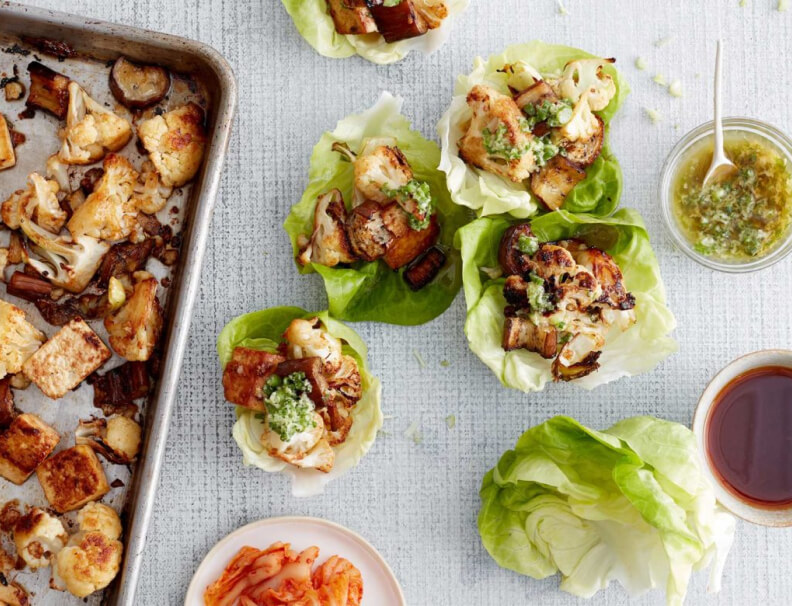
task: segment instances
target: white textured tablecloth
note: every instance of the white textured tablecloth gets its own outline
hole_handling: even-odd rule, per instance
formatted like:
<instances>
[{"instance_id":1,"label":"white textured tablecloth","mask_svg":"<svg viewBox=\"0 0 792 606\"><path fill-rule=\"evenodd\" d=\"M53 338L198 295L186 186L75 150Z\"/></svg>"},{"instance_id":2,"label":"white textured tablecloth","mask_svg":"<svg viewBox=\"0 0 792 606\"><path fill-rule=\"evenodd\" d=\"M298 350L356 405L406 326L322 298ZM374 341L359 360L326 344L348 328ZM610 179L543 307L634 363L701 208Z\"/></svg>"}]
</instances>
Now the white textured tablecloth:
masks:
<instances>
[{"instance_id":1,"label":"white textured tablecloth","mask_svg":"<svg viewBox=\"0 0 792 606\"><path fill-rule=\"evenodd\" d=\"M760 117L792 132L791 69L792 12L777 12L777 0L695 0L564 0L570 15L560 15L555 0L473 0L444 48L432 56L412 55L402 63L381 67L356 58L335 61L318 56L298 35L279 0L185 0L35 0L34 4L199 39L220 50L235 69L240 91L238 114L227 159L167 452L138 595L141 606L179 605L196 566L215 542L238 526L265 517L292 514L319 516L346 525L369 539L392 565L411 605L575 604L579 600L557 590L557 578L536 581L499 568L481 546L476 528L480 479L526 428L562 412L598 429L634 414L652 414L688 424L704 383L731 358L758 348L792 346L792 258L768 271L746 276L728 276L703 269L673 249L662 227L656 191L662 162L676 139L710 116L709 80L716 36L727 40L725 114ZM370 324L355 325L369 345L373 372L382 379L386 432L356 469L315 499L293 499L287 478L245 468L230 434L234 409L223 402L214 342L225 321L240 313L286 303L320 310L327 305L319 277L298 277L281 223L306 184L309 155L320 134L346 115L371 105L383 88L403 96L413 124L431 138L449 99L456 74L469 71L473 57L498 52L506 45L535 38L576 46L604 56L615 56L633 91L611 128L611 142L625 174L622 205L637 208L647 221L678 325L679 352L651 373L586 392L571 385L550 385L543 393L528 395L505 389L468 349L463 333L464 305L462 293L443 316L424 326L409 328ZM703 573L692 579L687 604L778 605L792 604L792 532L739 524L720 595L706 597ZM677 100L650 79L656 73L682 80L685 96ZM594 604L627 604L627 594L616 585L596 595ZM402 434L416 420L425 439L419 446ZM642 108L658 109L664 121L653 126ZM660 593L636 599L635 604L663 604ZM642 73L633 66L636 56L645 57L650 69ZM455 413L458 425L449 431L444 419ZM428 365L422 369L412 351L418 350Z\"/></svg>"}]
</instances>

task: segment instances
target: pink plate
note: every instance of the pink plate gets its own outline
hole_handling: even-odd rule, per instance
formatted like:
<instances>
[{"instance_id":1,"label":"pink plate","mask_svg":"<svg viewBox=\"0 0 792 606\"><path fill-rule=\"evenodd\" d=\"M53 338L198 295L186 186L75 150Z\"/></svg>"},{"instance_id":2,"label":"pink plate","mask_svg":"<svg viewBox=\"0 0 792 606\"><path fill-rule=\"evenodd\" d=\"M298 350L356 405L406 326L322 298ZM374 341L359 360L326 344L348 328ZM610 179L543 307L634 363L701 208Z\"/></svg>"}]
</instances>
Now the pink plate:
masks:
<instances>
[{"instance_id":1,"label":"pink plate","mask_svg":"<svg viewBox=\"0 0 792 606\"><path fill-rule=\"evenodd\" d=\"M364 587L362 606L407 606L402 591L391 569L374 547L356 533L337 524L313 517L279 517L257 521L240 528L227 536L212 548L201 563L190 584L185 600L185 606L203 606L203 594L207 586L216 580L236 553L245 545L263 549L278 541L291 544L292 549L299 551L315 544L320 550L316 565L320 564L333 555L338 555L347 559L361 571Z\"/></svg>"}]
</instances>

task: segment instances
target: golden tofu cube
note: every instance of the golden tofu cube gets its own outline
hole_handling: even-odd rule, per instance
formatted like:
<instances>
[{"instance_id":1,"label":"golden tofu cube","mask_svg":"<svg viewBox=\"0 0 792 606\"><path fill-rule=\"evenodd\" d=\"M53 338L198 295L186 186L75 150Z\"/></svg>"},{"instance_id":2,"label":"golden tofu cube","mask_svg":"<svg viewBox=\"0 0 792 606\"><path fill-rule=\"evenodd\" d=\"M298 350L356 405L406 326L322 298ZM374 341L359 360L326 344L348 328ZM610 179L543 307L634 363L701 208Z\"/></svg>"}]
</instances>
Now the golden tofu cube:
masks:
<instances>
[{"instance_id":1,"label":"golden tofu cube","mask_svg":"<svg viewBox=\"0 0 792 606\"><path fill-rule=\"evenodd\" d=\"M90 447L85 445L79 445L57 453L38 467L37 472L38 479L51 506L59 513L75 510L92 501L98 500L109 491L110 487L98 457Z\"/></svg>"},{"instance_id":2,"label":"golden tofu cube","mask_svg":"<svg viewBox=\"0 0 792 606\"><path fill-rule=\"evenodd\" d=\"M7 429L0 434L0 476L16 484L22 484L52 452L60 440L59 433L34 414L23 413L16 417Z\"/></svg>"},{"instance_id":3,"label":"golden tofu cube","mask_svg":"<svg viewBox=\"0 0 792 606\"><path fill-rule=\"evenodd\" d=\"M61 398L102 365L113 354L82 318L75 318L63 327L23 364L23 373L40 388L42 392L53 399Z\"/></svg>"}]
</instances>

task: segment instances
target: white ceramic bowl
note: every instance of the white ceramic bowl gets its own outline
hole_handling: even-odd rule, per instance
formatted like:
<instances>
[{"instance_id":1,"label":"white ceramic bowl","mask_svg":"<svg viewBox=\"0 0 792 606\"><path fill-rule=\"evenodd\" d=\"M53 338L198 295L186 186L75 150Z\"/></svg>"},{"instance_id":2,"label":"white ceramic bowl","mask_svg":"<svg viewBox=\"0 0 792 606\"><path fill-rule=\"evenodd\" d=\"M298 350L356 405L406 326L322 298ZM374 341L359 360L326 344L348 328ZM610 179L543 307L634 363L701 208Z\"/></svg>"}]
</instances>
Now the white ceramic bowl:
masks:
<instances>
[{"instance_id":1,"label":"white ceramic bowl","mask_svg":"<svg viewBox=\"0 0 792 606\"><path fill-rule=\"evenodd\" d=\"M696 437L699 453L707 476L714 488L717 499L725 507L739 517L747 521L765 526L780 527L792 526L792 505L782 508L763 507L745 502L737 497L725 484L713 467L708 454L707 429L710 411L715 400L724 387L735 378L755 368L767 366L779 366L792 368L792 351L775 349L754 352L735 359L718 373L708 384L700 398L693 418L693 431Z\"/></svg>"},{"instance_id":2,"label":"white ceramic bowl","mask_svg":"<svg viewBox=\"0 0 792 606\"><path fill-rule=\"evenodd\" d=\"M340 525L317 518L305 517L280 517L260 520L242 527L228 535L212 548L201 563L190 584L185 600L185 606L204 606L203 594L207 586L216 580L239 549L247 545L262 549L277 541L288 542L294 550L299 551L313 545L320 548L317 566L333 555L339 555L347 559L360 570L364 585L362 606L407 606L401 589L391 569L375 548L359 535Z\"/></svg>"}]
</instances>

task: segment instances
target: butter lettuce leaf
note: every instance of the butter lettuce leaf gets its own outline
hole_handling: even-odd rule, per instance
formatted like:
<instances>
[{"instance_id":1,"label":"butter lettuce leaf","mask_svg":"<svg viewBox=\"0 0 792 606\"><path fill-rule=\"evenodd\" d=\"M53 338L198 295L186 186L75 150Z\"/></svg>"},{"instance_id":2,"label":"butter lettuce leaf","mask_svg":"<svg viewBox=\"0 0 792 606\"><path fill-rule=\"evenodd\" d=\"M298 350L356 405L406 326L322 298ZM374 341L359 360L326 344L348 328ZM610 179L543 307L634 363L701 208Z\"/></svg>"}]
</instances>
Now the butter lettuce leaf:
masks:
<instances>
[{"instance_id":1,"label":"butter lettuce leaf","mask_svg":"<svg viewBox=\"0 0 792 606\"><path fill-rule=\"evenodd\" d=\"M501 71L505 65L524 63L529 65L545 77L559 76L568 61L595 57L585 51L565 46L533 41L528 43L509 46L505 51L486 60L479 57L474 60L473 71L457 78L450 106L439 122L437 127L442 149L440 169L446 173L449 191L455 203L473 209L481 216L508 213L517 218L527 218L543 210L544 206L530 194L526 186L469 166L460 158L457 143L464 133L463 127L470 119L471 113L466 101L467 94L475 85L486 84L505 94L509 94L508 75ZM607 138L600 157L586 169L587 177L575 187L567 197L562 208L572 212L582 212L603 216L610 215L618 205L622 187L622 172L608 145ZM600 116L607 127L629 93L629 87L622 75L610 64L605 64L604 71L612 76L617 90L607 107L595 113Z\"/></svg>"},{"instance_id":2,"label":"butter lettuce leaf","mask_svg":"<svg viewBox=\"0 0 792 606\"><path fill-rule=\"evenodd\" d=\"M297 29L304 39L321 55L332 58L346 58L356 54L374 63L383 64L393 63L402 59L413 50L429 54L437 50L448 39L450 22L468 7L468 0L444 0L449 12L448 16L439 28L432 30L421 36L393 43L387 43L380 34L354 35L344 35L336 33L333 21L328 12L326 0L283 0L284 7L292 18Z\"/></svg>"},{"instance_id":3,"label":"butter lettuce leaf","mask_svg":"<svg viewBox=\"0 0 792 606\"><path fill-rule=\"evenodd\" d=\"M597 371L574 381L576 385L589 389L625 376L631 376L648 371L677 350L677 344L669 335L675 328L675 318L667 307L665 293L658 264L642 219L636 211L622 208L609 218L558 211L540 216L531 220L531 227L541 242L576 237L612 255L622 271L626 287L635 297L636 323L623 333L615 330L608 334ZM552 379L551 362L528 350L505 351L501 346L506 302L502 294L505 278L497 277L499 243L504 231L517 221L508 215L478 218L456 232L455 245L461 250L463 266L463 284L467 308L465 330L471 350L495 373L504 385L528 392L541 390Z\"/></svg>"},{"instance_id":4,"label":"butter lettuce leaf","mask_svg":"<svg viewBox=\"0 0 792 606\"><path fill-rule=\"evenodd\" d=\"M634 596L659 586L665 589L668 605L682 605L692 571L710 565L709 592L718 591L725 560L733 540L735 520L716 503L714 494L702 472L693 434L685 426L647 416L627 419L602 432L590 430L569 417L557 416L523 433L514 449L506 452L495 467L484 476L480 493L482 505L477 521L483 545L500 566L538 579L561 572L561 589L580 597L590 597L616 579Z\"/></svg>"},{"instance_id":5,"label":"butter lettuce leaf","mask_svg":"<svg viewBox=\"0 0 792 606\"><path fill-rule=\"evenodd\" d=\"M293 319L319 317L323 326L330 334L342 340L344 353L356 358L360 370L363 392L362 397L352 409L353 424L345 442L333 448L335 455L335 465L328 474L312 469L300 469L268 454L260 440L265 423L257 417L258 412L242 407L236 406L237 420L233 428L233 437L242 452L244 464L256 466L268 472L284 472L292 476L292 491L294 496L305 497L320 494L328 483L344 474L354 467L371 447L383 422L383 417L380 406L381 394L381 383L367 371L367 347L355 331L329 316L328 312L311 313L296 307L277 307L242 315L230 321L222 330L217 341L217 349L222 369L228 363L235 348L241 346L259 350L275 352L283 334Z\"/></svg>"},{"instance_id":6,"label":"butter lettuce leaf","mask_svg":"<svg viewBox=\"0 0 792 606\"><path fill-rule=\"evenodd\" d=\"M440 153L436 144L425 139L419 132L411 130L409 121L401 114L402 100L385 91L373 107L358 115L352 115L340 121L333 132L324 133L311 156L308 185L300 201L293 206L284 224L291 241L295 259L299 251L298 238L300 234L310 235L317 196L338 187L349 207L354 187L353 165L331 149L334 142L346 142L354 152L360 149L365 138L382 136L394 137L411 166L416 179L427 182L435 201L441 232L438 243L445 249L447 260L437 277L429 284L417 292L410 290L402 276L403 270L393 272L383 261L365 262L359 261L348 267L330 267L314 264L297 268L303 273L317 272L324 280L330 314L339 319L350 321L373 321L404 325L422 324L442 314L450 305L461 287L461 260L453 245L454 232L472 218L469 211L452 203L445 184L445 175L437 169Z\"/></svg>"}]
</instances>

